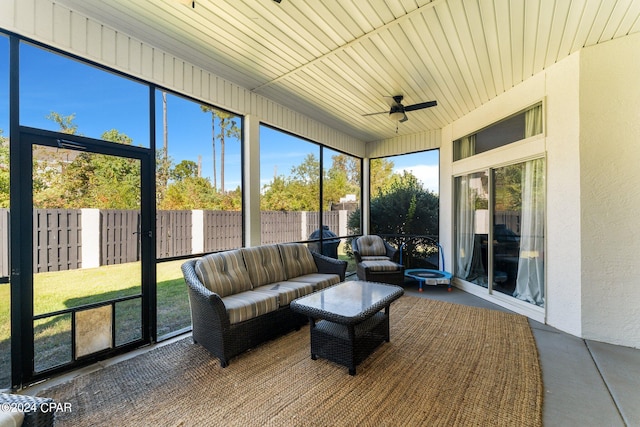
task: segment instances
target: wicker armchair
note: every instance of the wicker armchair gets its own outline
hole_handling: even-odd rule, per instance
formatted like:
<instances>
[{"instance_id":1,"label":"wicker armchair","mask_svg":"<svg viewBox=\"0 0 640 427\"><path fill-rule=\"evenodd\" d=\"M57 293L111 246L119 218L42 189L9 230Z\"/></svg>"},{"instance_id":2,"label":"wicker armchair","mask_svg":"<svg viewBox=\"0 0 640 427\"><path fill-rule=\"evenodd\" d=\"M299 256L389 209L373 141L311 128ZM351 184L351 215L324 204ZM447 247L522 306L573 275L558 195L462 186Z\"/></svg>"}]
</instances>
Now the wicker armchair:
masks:
<instances>
[{"instance_id":1,"label":"wicker armchair","mask_svg":"<svg viewBox=\"0 0 640 427\"><path fill-rule=\"evenodd\" d=\"M356 263L356 267L357 275L360 280L385 283L397 285L403 285L404 281L404 266L398 263L399 251L379 236L375 235L366 235L355 239L351 242Z\"/></svg>"}]
</instances>

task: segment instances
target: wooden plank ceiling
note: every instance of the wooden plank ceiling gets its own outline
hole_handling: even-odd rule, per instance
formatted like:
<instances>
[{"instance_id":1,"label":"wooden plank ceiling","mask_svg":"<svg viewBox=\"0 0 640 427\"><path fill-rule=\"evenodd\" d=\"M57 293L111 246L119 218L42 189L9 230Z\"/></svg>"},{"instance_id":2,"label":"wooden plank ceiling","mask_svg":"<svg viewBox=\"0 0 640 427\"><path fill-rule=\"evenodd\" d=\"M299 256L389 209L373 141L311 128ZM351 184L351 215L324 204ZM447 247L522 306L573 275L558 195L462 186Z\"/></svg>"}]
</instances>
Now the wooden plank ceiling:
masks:
<instances>
[{"instance_id":1,"label":"wooden plank ceiling","mask_svg":"<svg viewBox=\"0 0 640 427\"><path fill-rule=\"evenodd\" d=\"M402 94L406 105L437 99L437 107L407 113L409 120L398 125L397 134L411 134L442 127L581 48L640 31L640 0L283 0L279 3L272 0L195 0L195 8L186 0L57 0L62 4L210 71L224 78L364 141L373 141L396 136L396 124L385 115L363 115L389 110L383 96Z\"/></svg>"}]
</instances>

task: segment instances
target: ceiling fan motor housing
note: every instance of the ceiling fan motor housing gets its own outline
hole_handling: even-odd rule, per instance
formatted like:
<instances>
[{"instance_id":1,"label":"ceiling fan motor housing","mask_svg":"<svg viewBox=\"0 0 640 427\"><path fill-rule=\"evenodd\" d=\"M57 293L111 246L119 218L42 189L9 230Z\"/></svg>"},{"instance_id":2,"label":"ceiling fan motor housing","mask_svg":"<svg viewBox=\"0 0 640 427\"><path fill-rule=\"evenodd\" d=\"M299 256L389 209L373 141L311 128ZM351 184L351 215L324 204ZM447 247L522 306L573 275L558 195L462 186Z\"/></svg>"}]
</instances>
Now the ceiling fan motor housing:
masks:
<instances>
[{"instance_id":1,"label":"ceiling fan motor housing","mask_svg":"<svg viewBox=\"0 0 640 427\"><path fill-rule=\"evenodd\" d=\"M403 105L398 103L399 104L391 106L390 110L390 114L397 113L404 113L404 107Z\"/></svg>"}]
</instances>

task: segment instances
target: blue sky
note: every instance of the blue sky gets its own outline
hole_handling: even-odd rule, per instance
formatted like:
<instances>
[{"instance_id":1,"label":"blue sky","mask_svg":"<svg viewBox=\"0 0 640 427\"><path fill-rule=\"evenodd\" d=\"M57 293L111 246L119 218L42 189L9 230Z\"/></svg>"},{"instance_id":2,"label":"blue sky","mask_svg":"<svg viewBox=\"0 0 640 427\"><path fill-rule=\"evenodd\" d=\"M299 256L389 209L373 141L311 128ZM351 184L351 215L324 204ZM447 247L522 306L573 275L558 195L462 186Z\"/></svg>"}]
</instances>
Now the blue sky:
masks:
<instances>
[{"instance_id":1,"label":"blue sky","mask_svg":"<svg viewBox=\"0 0 640 427\"><path fill-rule=\"evenodd\" d=\"M132 138L135 145L149 146L148 111L148 90L146 86L51 53L23 43L21 50L21 124L28 126L58 131L58 125L45 117L53 111L64 116L75 114L74 122L78 127L78 133L98 139L107 130L116 129ZM168 116L169 154L177 162L184 159L196 162L201 155L202 175L211 179L213 172L211 133L211 115L201 111L198 103L173 95L168 96ZM261 182L266 185L275 175L287 175L311 152L318 156L317 146L285 133L266 127L261 127ZM426 188L438 192L438 150L426 152L392 157L395 172L408 170L418 177ZM0 60L0 129L8 136L8 40L0 36L0 57L7 60ZM225 189L232 189L240 184L240 143L228 139L225 145ZM157 147L162 147L162 107L161 98L158 93L156 98L157 126ZM216 148L218 183L220 187L220 144Z\"/></svg>"}]
</instances>

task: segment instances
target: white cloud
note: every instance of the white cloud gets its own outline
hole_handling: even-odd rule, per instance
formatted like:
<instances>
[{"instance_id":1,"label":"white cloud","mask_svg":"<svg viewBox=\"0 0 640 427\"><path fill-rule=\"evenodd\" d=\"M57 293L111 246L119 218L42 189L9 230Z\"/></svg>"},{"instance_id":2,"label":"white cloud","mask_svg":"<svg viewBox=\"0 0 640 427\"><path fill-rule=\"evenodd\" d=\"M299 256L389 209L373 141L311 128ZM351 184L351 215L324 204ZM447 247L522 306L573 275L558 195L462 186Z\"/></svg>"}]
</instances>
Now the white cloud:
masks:
<instances>
[{"instance_id":1,"label":"white cloud","mask_svg":"<svg viewBox=\"0 0 640 427\"><path fill-rule=\"evenodd\" d=\"M439 165L415 165L413 166L409 166L397 168L393 171L400 174L405 171L412 173L422 183L424 188L438 194L439 190Z\"/></svg>"}]
</instances>

